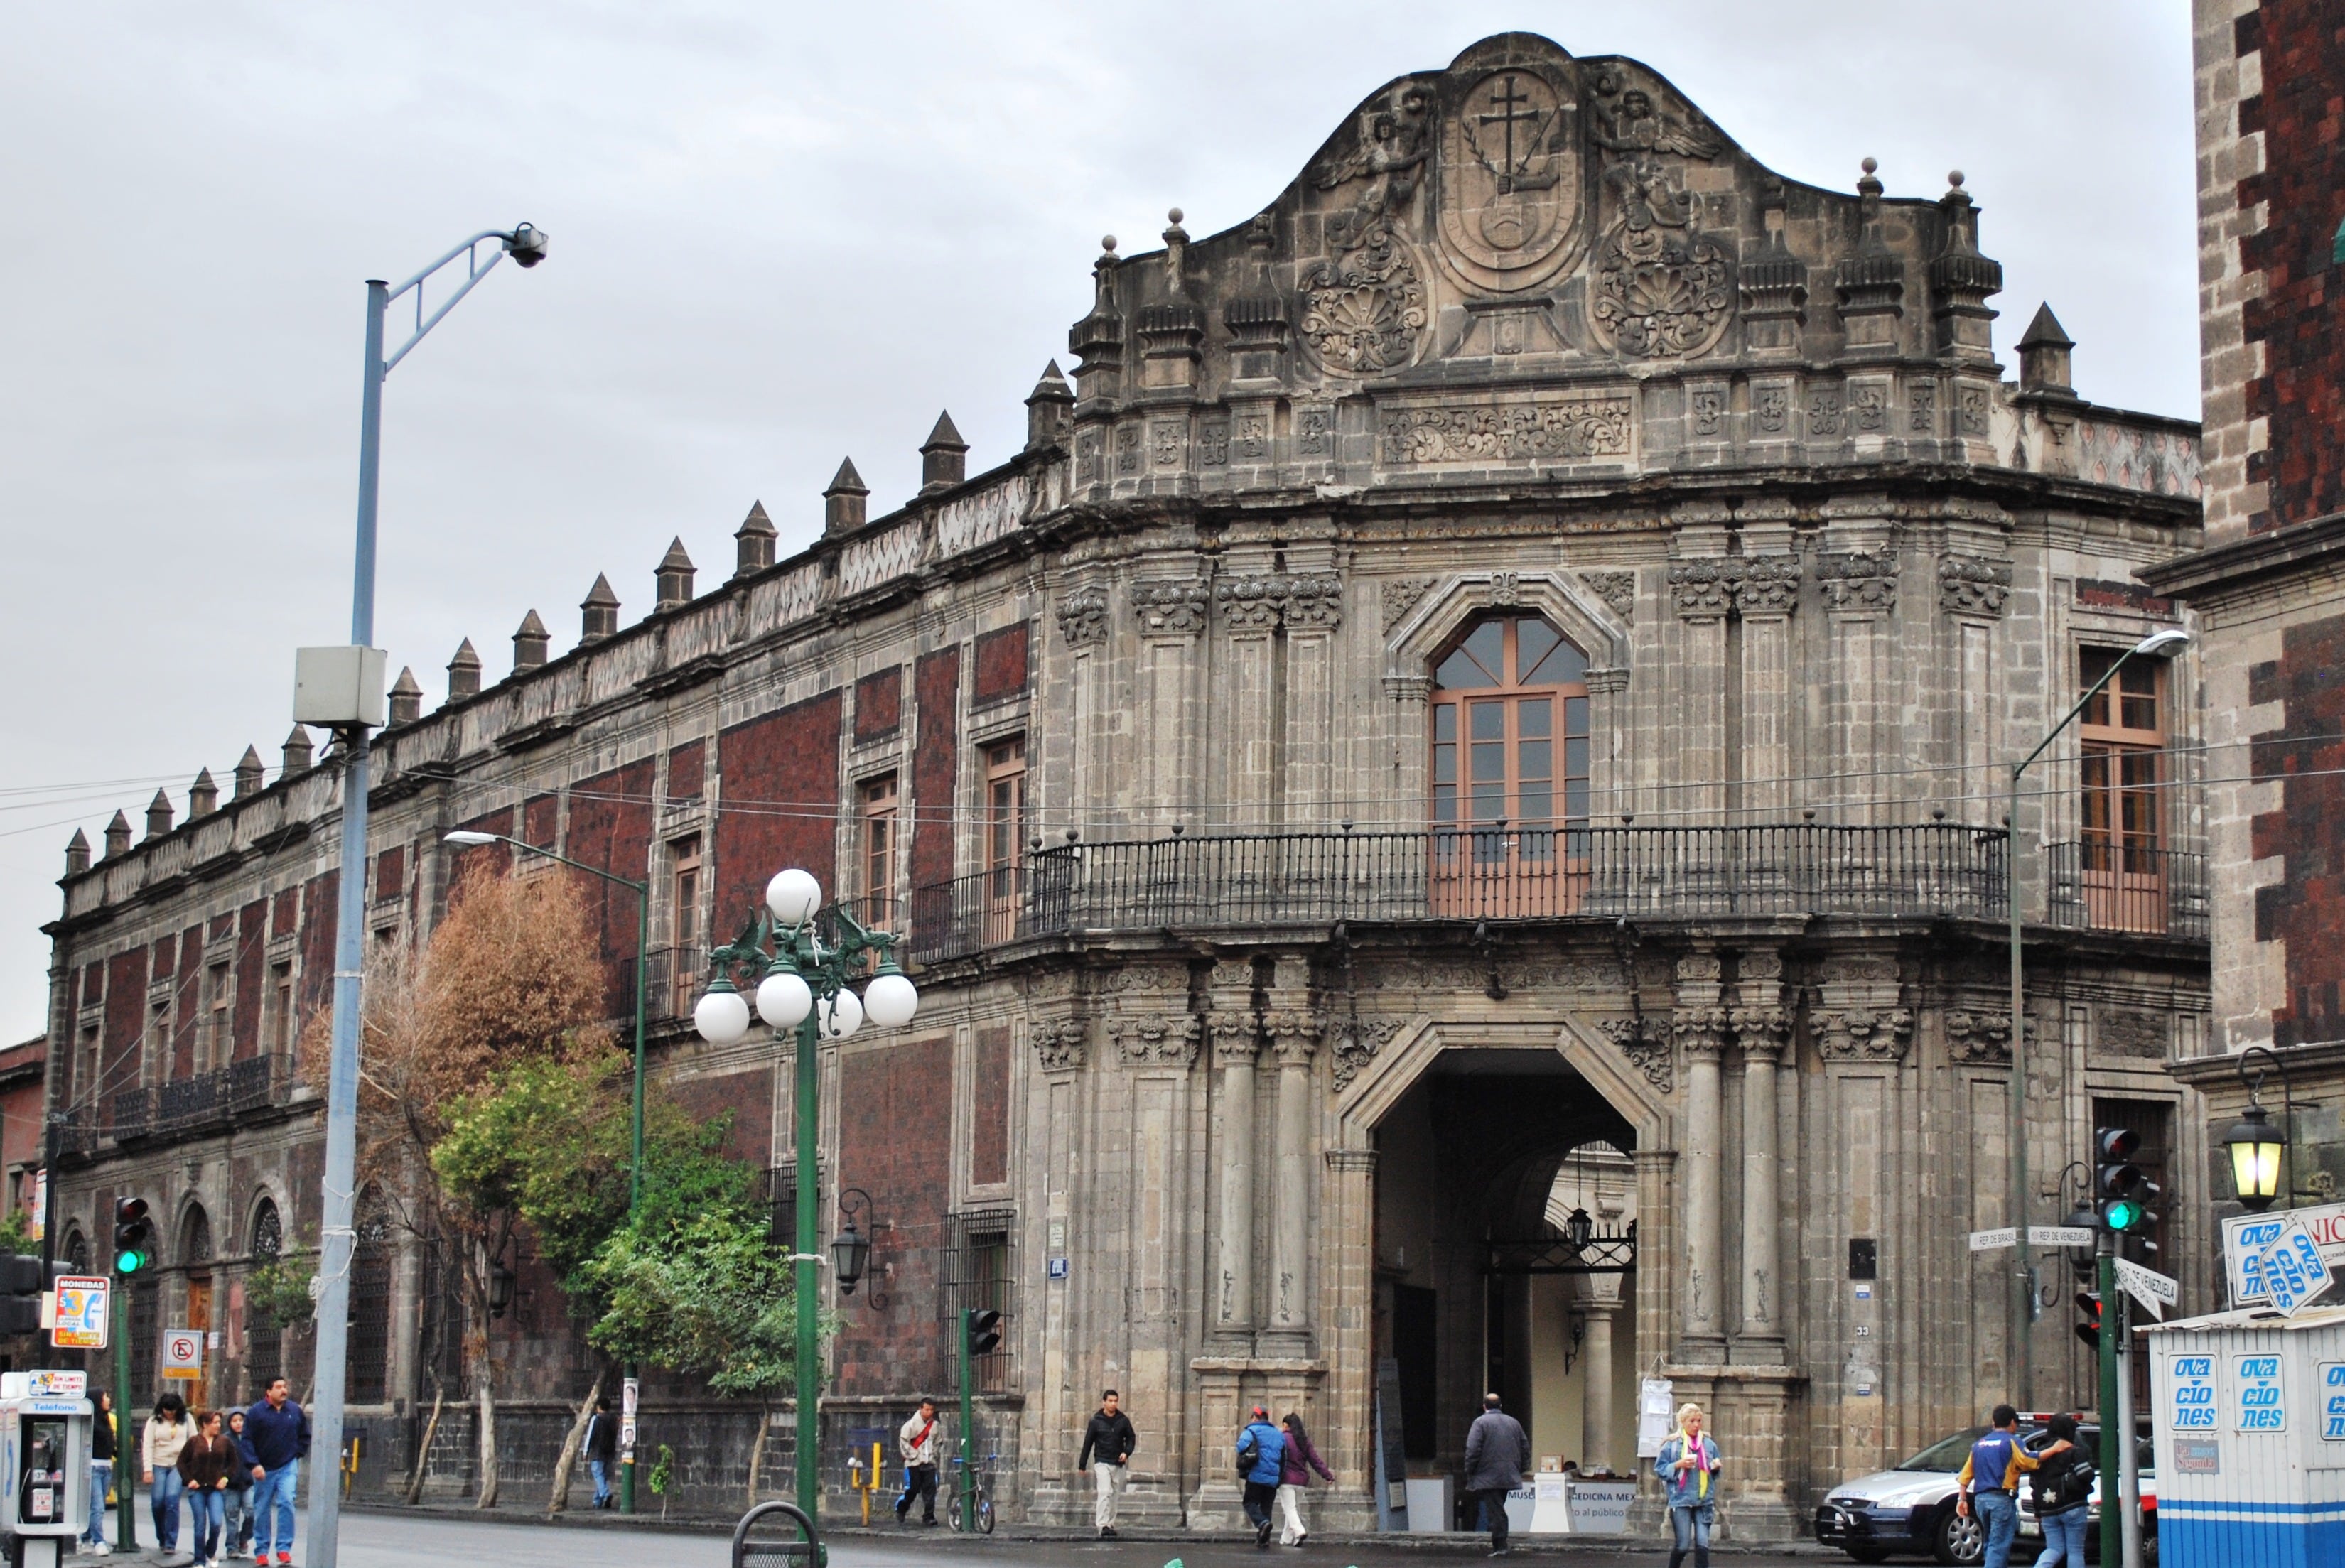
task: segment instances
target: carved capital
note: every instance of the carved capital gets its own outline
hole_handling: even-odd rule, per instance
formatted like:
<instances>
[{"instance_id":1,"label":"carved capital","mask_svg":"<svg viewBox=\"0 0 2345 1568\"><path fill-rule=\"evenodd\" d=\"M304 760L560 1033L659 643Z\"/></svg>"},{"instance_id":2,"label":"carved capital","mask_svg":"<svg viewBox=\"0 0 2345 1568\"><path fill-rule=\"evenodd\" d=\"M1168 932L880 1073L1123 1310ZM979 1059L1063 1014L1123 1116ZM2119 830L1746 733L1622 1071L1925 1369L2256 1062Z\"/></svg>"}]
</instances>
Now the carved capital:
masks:
<instances>
[{"instance_id":1,"label":"carved capital","mask_svg":"<svg viewBox=\"0 0 2345 1568\"><path fill-rule=\"evenodd\" d=\"M1028 1030L1041 1068L1046 1071L1079 1070L1086 1064L1088 1030L1085 1021L1080 1017L1036 1020Z\"/></svg>"},{"instance_id":2,"label":"carved capital","mask_svg":"<svg viewBox=\"0 0 2345 1568\"><path fill-rule=\"evenodd\" d=\"M1215 586L1215 597L1221 607L1223 627L1232 633L1264 634L1282 627L1297 632L1338 630L1343 621L1343 581L1339 574L1331 573L1249 574L1223 580Z\"/></svg>"},{"instance_id":3,"label":"carved capital","mask_svg":"<svg viewBox=\"0 0 2345 1568\"><path fill-rule=\"evenodd\" d=\"M1250 1012L1215 1011L1209 1015L1207 1024L1213 1037L1215 1059L1226 1065L1253 1065L1261 1047L1257 1016Z\"/></svg>"},{"instance_id":4,"label":"carved capital","mask_svg":"<svg viewBox=\"0 0 2345 1568\"><path fill-rule=\"evenodd\" d=\"M1833 610L1892 610L1896 604L1899 566L1895 556L1885 551L1875 554L1857 552L1827 552L1818 556L1817 573L1827 605Z\"/></svg>"},{"instance_id":5,"label":"carved capital","mask_svg":"<svg viewBox=\"0 0 2345 1568\"><path fill-rule=\"evenodd\" d=\"M1343 1091L1401 1028L1401 1019L1369 1017L1348 1020L1335 1034L1333 1066L1334 1086L1338 1092Z\"/></svg>"},{"instance_id":6,"label":"carved capital","mask_svg":"<svg viewBox=\"0 0 2345 1568\"><path fill-rule=\"evenodd\" d=\"M1428 703L1433 683L1428 675L1385 676L1383 683L1387 697L1398 702L1421 705Z\"/></svg>"},{"instance_id":7,"label":"carved capital","mask_svg":"<svg viewBox=\"0 0 2345 1568\"><path fill-rule=\"evenodd\" d=\"M2009 1012L1992 1013L1954 1010L1944 1014L1944 1027L1950 1054L1956 1061L1970 1064L2010 1062L2011 1028Z\"/></svg>"},{"instance_id":8,"label":"carved capital","mask_svg":"<svg viewBox=\"0 0 2345 1568\"><path fill-rule=\"evenodd\" d=\"M1287 593L1285 578L1274 575L1251 574L1225 579L1217 583L1214 591L1224 629L1233 633L1267 633L1278 627Z\"/></svg>"},{"instance_id":9,"label":"carved capital","mask_svg":"<svg viewBox=\"0 0 2345 1568\"><path fill-rule=\"evenodd\" d=\"M1335 573L1298 574L1288 578L1284 618L1289 631L1338 631L1343 622L1343 580Z\"/></svg>"},{"instance_id":10,"label":"carved capital","mask_svg":"<svg viewBox=\"0 0 2345 1568\"><path fill-rule=\"evenodd\" d=\"M1276 1009L1264 1014L1261 1022L1282 1067L1307 1067L1316 1054L1325 1026L1324 1016L1306 1009Z\"/></svg>"},{"instance_id":11,"label":"carved capital","mask_svg":"<svg viewBox=\"0 0 2345 1568\"><path fill-rule=\"evenodd\" d=\"M1667 1029L1656 1031L1642 1018L1626 1017L1602 1020L1599 1028L1630 1061L1656 1088L1667 1093L1673 1087L1673 1057Z\"/></svg>"},{"instance_id":12,"label":"carved capital","mask_svg":"<svg viewBox=\"0 0 2345 1568\"><path fill-rule=\"evenodd\" d=\"M1832 1060L1892 1063L1903 1060L1913 1023L1913 1013L1902 1007L1878 1009L1857 1007L1822 1012L1816 1016L1822 1053Z\"/></svg>"},{"instance_id":13,"label":"carved capital","mask_svg":"<svg viewBox=\"0 0 2345 1568\"><path fill-rule=\"evenodd\" d=\"M1795 554L1753 556L1729 563L1738 569L1731 577L1735 605L1743 616L1789 614L1795 610L1802 572L1801 557Z\"/></svg>"},{"instance_id":14,"label":"carved capital","mask_svg":"<svg viewBox=\"0 0 2345 1568\"><path fill-rule=\"evenodd\" d=\"M1340 1174L1372 1175L1377 1164L1378 1151L1373 1149L1331 1148L1325 1151L1324 1158L1327 1167L1331 1171Z\"/></svg>"},{"instance_id":15,"label":"carved capital","mask_svg":"<svg viewBox=\"0 0 2345 1568\"><path fill-rule=\"evenodd\" d=\"M1086 585L1073 589L1059 598L1054 613L1063 640L1071 647L1091 646L1105 642L1108 632L1108 602L1106 592L1098 585Z\"/></svg>"},{"instance_id":16,"label":"carved capital","mask_svg":"<svg viewBox=\"0 0 2345 1568\"><path fill-rule=\"evenodd\" d=\"M1203 631L1208 620L1209 600L1205 584L1194 581L1138 582L1131 585L1131 601L1143 633L1193 636Z\"/></svg>"},{"instance_id":17,"label":"carved capital","mask_svg":"<svg viewBox=\"0 0 2345 1568\"><path fill-rule=\"evenodd\" d=\"M2015 579L2011 562L1951 552L1938 559L1939 607L1951 613L1998 616L2002 613Z\"/></svg>"},{"instance_id":18,"label":"carved capital","mask_svg":"<svg viewBox=\"0 0 2345 1568\"><path fill-rule=\"evenodd\" d=\"M1722 619L1733 606L1733 597L1728 572L1729 563L1723 557L1674 562L1667 570L1673 607L1681 618L1691 620Z\"/></svg>"},{"instance_id":19,"label":"carved capital","mask_svg":"<svg viewBox=\"0 0 2345 1568\"><path fill-rule=\"evenodd\" d=\"M1732 1015L1729 1009L1720 1007L1679 1007L1672 1015L1671 1027L1678 1043L1690 1061L1697 1059L1717 1059L1722 1053L1726 1037L1732 1027Z\"/></svg>"},{"instance_id":20,"label":"carved capital","mask_svg":"<svg viewBox=\"0 0 2345 1568\"><path fill-rule=\"evenodd\" d=\"M1121 1016L1111 1022L1109 1030L1117 1041L1120 1057L1129 1066L1172 1066L1186 1068L1195 1063L1203 1033L1199 1020L1191 1015L1155 1015Z\"/></svg>"},{"instance_id":21,"label":"carved capital","mask_svg":"<svg viewBox=\"0 0 2345 1568\"><path fill-rule=\"evenodd\" d=\"M1739 1007L1732 1010L1731 1023L1740 1047L1746 1058L1775 1059L1789 1039L1793 1017L1790 1010L1780 1007Z\"/></svg>"}]
</instances>

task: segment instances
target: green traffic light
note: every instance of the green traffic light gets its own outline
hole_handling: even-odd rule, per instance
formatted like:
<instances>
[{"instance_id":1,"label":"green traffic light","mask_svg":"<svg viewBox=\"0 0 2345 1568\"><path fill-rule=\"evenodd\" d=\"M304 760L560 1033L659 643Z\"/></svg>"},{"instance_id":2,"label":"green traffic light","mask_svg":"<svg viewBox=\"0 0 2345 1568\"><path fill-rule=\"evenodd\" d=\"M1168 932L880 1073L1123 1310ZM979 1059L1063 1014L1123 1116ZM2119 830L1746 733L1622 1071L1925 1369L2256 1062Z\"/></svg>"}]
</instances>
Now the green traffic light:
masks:
<instances>
[{"instance_id":1,"label":"green traffic light","mask_svg":"<svg viewBox=\"0 0 2345 1568\"><path fill-rule=\"evenodd\" d=\"M135 1249L127 1249L118 1254L116 1260L116 1273L129 1276L144 1268L147 1260L143 1253Z\"/></svg>"},{"instance_id":2,"label":"green traffic light","mask_svg":"<svg viewBox=\"0 0 2345 1568\"><path fill-rule=\"evenodd\" d=\"M2130 1230L2139 1221L2141 1210L2138 1205L2129 1200L2118 1199L2108 1202L2104 1212L2105 1222L2112 1231L2121 1232Z\"/></svg>"}]
</instances>

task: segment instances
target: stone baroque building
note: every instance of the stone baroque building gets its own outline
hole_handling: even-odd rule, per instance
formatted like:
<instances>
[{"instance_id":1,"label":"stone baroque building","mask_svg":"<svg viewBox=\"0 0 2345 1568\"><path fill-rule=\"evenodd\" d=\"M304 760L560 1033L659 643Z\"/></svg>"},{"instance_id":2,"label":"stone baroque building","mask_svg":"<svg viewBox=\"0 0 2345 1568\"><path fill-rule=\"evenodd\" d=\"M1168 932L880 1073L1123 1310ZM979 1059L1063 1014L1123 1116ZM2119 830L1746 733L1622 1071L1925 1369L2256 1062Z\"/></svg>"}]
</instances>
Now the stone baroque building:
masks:
<instances>
[{"instance_id":1,"label":"stone baroque building","mask_svg":"<svg viewBox=\"0 0 2345 1568\"><path fill-rule=\"evenodd\" d=\"M1958 176L1937 199L1890 199L1869 163L1853 196L1773 176L1649 67L1510 34L1376 91L1262 213L1218 235L1097 260L1071 387L1053 369L1032 391L1027 450L974 478L949 418L929 436L921 494L876 521L850 461L827 492L825 536L781 562L762 507L743 524L735 576L699 596L680 543L661 564L655 612L624 631L602 578L563 657L532 612L509 677L484 689L468 642L434 713L406 677L380 737L371 923L385 942L428 931L461 865L442 834L486 827L653 880L658 1069L772 1166L791 1148L787 1042L706 1047L684 1025L707 947L789 863L904 931L926 1000L911 1028L826 1047L822 1168L873 1200L876 1280L842 1310L825 1432L838 1450L949 1377L951 1308L1006 1307L1011 1348L982 1373L1007 1497L1033 1519L1088 1518L1065 1476L1099 1388L1120 1387L1142 1434L1131 1509L1151 1522L1231 1523L1239 1498L1221 1453L1249 1401L1304 1411L1343 1480L1316 1501L1327 1523L1367 1522L1374 1388L1390 1358L1413 1466L1454 1467L1479 1391L1500 1387L1545 1452L1630 1466L1639 1377L1709 1402L1732 1450L1728 1527L1748 1537L1794 1533L1821 1487L1936 1438L2009 1391L2009 1276L1963 1236L2009 1218L2003 767L2066 707L2093 659L2165 621L2138 575L2199 542L2196 429L2078 400L2058 322L2042 311L2006 383L1988 345L1999 277ZM233 798L76 852L56 933L56 1098L70 1135L61 1212L86 1237L115 1190L213 1217L205 1258L167 1250L166 1310L223 1279L234 1377L237 1286L259 1206L315 1233L317 1118L273 1063L329 982L338 779L302 743L272 784L249 755ZM2052 1219L2096 1114L2137 1114L2187 1168L2205 1157L2195 1101L2163 1069L2202 1047L2208 972L2193 809L2178 790L2121 798L2102 764L2057 763L2020 809L2029 940L2033 1219ZM354 1340L395 1457L435 1306L424 1259L377 1242L381 1328ZM527 1271L508 1354L549 1395L586 1381L548 1284ZM2157 770L2188 659L2087 740ZM2083 1355L2053 1313L2035 1340L2035 1403L2086 1398ZM1577 1251L1549 1209L1572 1154L1606 1219ZM736 1493L746 1429L687 1453L686 1485ZM615 1014L631 999L632 899L600 905ZM740 1420L675 1389L650 1403L660 1421ZM2178 1221L2185 1288L2201 1299L2205 1239Z\"/></svg>"},{"instance_id":2,"label":"stone baroque building","mask_svg":"<svg viewBox=\"0 0 2345 1568\"><path fill-rule=\"evenodd\" d=\"M2337 849L2345 823L2345 146L2338 133L2338 102L2345 88L2345 37L2333 7L2312 0L2198 0L2194 8L2199 185L2202 354L2208 511L2205 551L2149 572L2159 592L2188 601L2203 631L2213 781L2208 791L2210 854L2222 895L2214 905L2214 1057L2177 1071L2206 1090L2213 1137L2219 1138L2250 1098L2237 1054L2257 1046L2279 1054L2294 1108L2286 1206L2335 1202L2345 1181L2345 869ZM2288 1114L2277 1079L2259 1097L2278 1118ZM2218 1171L2209 1197L2231 1197L2228 1170Z\"/></svg>"}]
</instances>

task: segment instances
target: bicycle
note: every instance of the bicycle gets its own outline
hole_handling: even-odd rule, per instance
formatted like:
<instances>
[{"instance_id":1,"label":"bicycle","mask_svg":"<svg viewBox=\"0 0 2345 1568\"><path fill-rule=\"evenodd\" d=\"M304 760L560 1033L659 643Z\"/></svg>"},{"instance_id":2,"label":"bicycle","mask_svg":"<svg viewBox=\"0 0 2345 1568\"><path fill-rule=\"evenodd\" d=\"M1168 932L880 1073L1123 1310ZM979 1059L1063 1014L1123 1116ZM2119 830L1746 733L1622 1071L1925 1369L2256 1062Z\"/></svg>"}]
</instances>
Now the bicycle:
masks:
<instances>
[{"instance_id":1,"label":"bicycle","mask_svg":"<svg viewBox=\"0 0 2345 1568\"><path fill-rule=\"evenodd\" d=\"M949 1508L949 1524L956 1532L966 1532L967 1511L973 1507L976 1531L988 1535L993 1533L997 1522L996 1513L985 1479L985 1469L980 1468L971 1472L966 1484L961 1484L958 1475ZM999 1460L999 1453L988 1453L982 1462L989 1466ZM957 1455L952 1462L957 1470L967 1462Z\"/></svg>"}]
</instances>

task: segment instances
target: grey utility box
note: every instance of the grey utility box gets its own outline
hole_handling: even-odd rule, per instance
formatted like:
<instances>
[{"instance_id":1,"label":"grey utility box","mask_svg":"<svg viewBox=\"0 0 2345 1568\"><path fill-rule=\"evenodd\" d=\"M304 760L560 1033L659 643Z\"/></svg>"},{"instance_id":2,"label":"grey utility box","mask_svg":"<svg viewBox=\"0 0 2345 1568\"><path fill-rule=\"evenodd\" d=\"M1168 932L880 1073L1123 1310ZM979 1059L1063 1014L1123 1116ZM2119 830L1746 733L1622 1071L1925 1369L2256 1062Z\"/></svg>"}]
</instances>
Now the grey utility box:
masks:
<instances>
[{"instance_id":1,"label":"grey utility box","mask_svg":"<svg viewBox=\"0 0 2345 1568\"><path fill-rule=\"evenodd\" d=\"M384 650L350 645L298 648L294 722L330 728L360 725L381 727L386 721L385 673L388 659Z\"/></svg>"}]
</instances>

